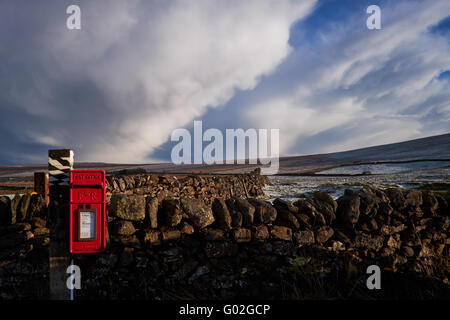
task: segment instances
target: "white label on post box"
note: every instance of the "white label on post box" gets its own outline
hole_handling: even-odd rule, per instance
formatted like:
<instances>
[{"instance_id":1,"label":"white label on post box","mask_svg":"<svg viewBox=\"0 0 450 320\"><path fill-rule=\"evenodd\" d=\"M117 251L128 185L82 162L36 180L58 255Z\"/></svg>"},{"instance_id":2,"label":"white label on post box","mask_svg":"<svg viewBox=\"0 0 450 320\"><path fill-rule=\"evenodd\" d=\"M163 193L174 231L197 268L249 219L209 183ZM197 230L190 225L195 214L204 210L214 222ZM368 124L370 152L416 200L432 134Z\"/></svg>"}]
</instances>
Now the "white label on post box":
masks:
<instances>
[{"instance_id":1,"label":"white label on post box","mask_svg":"<svg viewBox=\"0 0 450 320\"><path fill-rule=\"evenodd\" d=\"M79 214L79 224L80 228L79 237L80 240L87 240L94 239L95 237L95 212L93 211L80 211Z\"/></svg>"}]
</instances>

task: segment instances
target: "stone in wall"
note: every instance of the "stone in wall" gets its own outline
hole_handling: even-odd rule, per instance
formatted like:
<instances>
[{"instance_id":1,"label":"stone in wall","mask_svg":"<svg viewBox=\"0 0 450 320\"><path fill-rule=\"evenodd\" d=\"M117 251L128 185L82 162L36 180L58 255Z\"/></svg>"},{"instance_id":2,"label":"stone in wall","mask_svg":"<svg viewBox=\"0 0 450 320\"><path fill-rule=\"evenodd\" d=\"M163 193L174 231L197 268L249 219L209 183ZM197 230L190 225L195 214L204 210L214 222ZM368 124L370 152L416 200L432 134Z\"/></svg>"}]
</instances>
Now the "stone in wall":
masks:
<instances>
[{"instance_id":1,"label":"stone in wall","mask_svg":"<svg viewBox=\"0 0 450 320\"><path fill-rule=\"evenodd\" d=\"M260 199L256 199L252 198L250 200L249 198L249 203L255 208L254 215L254 223L258 225L259 224L271 224L276 219L277 215L277 210L268 202Z\"/></svg>"},{"instance_id":2,"label":"stone in wall","mask_svg":"<svg viewBox=\"0 0 450 320\"><path fill-rule=\"evenodd\" d=\"M227 230L231 229L232 219L230 213L224 200L216 198L213 202L212 205L212 209L215 216L217 220L217 225L221 228L225 230Z\"/></svg>"},{"instance_id":3,"label":"stone in wall","mask_svg":"<svg viewBox=\"0 0 450 320\"><path fill-rule=\"evenodd\" d=\"M158 205L158 199L156 198L151 197L147 197L146 210L146 217L148 220L148 225L149 227L154 229L158 227L157 219Z\"/></svg>"},{"instance_id":4,"label":"stone in wall","mask_svg":"<svg viewBox=\"0 0 450 320\"><path fill-rule=\"evenodd\" d=\"M307 230L303 231L299 231L295 233L294 232L294 237L298 245L299 246L310 245L314 244L315 240L314 234L315 233L310 230Z\"/></svg>"},{"instance_id":5,"label":"stone in wall","mask_svg":"<svg viewBox=\"0 0 450 320\"><path fill-rule=\"evenodd\" d=\"M236 202L236 199L232 198L226 200L226 204L231 216L231 227L234 228L239 228L242 226L243 218L242 214L239 210L239 208Z\"/></svg>"},{"instance_id":6,"label":"stone in wall","mask_svg":"<svg viewBox=\"0 0 450 320\"><path fill-rule=\"evenodd\" d=\"M45 200L41 195L37 194L32 194L30 200L26 213L26 219L29 220L34 218L35 217L46 219L47 217L47 209Z\"/></svg>"},{"instance_id":7,"label":"stone in wall","mask_svg":"<svg viewBox=\"0 0 450 320\"><path fill-rule=\"evenodd\" d=\"M145 219L146 205L146 201L145 196L139 195L115 194L111 198L110 209L109 213L111 216L126 220L138 221Z\"/></svg>"},{"instance_id":8,"label":"stone in wall","mask_svg":"<svg viewBox=\"0 0 450 320\"><path fill-rule=\"evenodd\" d=\"M144 240L145 244L150 245L157 245L161 244L161 232L157 230L151 230L145 234Z\"/></svg>"},{"instance_id":9,"label":"stone in wall","mask_svg":"<svg viewBox=\"0 0 450 320\"><path fill-rule=\"evenodd\" d=\"M304 224L309 228L317 229L326 224L326 220L322 213L318 211L318 208L316 208L314 199L300 199L292 204L298 208L297 218Z\"/></svg>"},{"instance_id":10,"label":"stone in wall","mask_svg":"<svg viewBox=\"0 0 450 320\"><path fill-rule=\"evenodd\" d=\"M248 202L247 200L235 197L232 199L234 199L233 210L237 210L241 213L242 217L242 225L245 227L251 227L253 224L254 219L255 207ZM230 203L232 203L231 200Z\"/></svg>"},{"instance_id":11,"label":"stone in wall","mask_svg":"<svg viewBox=\"0 0 450 320\"><path fill-rule=\"evenodd\" d=\"M109 230L110 230L110 234L115 235L125 236L129 236L135 233L137 231L136 230L133 225L130 221L119 220L115 220L108 224Z\"/></svg>"},{"instance_id":12,"label":"stone in wall","mask_svg":"<svg viewBox=\"0 0 450 320\"><path fill-rule=\"evenodd\" d=\"M161 203L161 216L162 214L161 220L163 224L168 226L171 227L177 226L181 221L183 216L183 210L181 209L181 205L179 200L177 199L164 199Z\"/></svg>"},{"instance_id":13,"label":"stone in wall","mask_svg":"<svg viewBox=\"0 0 450 320\"><path fill-rule=\"evenodd\" d=\"M263 225L258 225L260 226L254 226L252 229L252 236L254 240L259 241L264 241L268 239L269 239L269 232L267 226Z\"/></svg>"},{"instance_id":14,"label":"stone in wall","mask_svg":"<svg viewBox=\"0 0 450 320\"><path fill-rule=\"evenodd\" d=\"M278 208L280 209L277 209L277 217L274 224L278 225L288 227L293 229L296 230L300 228L300 224L298 220L294 214L282 208Z\"/></svg>"},{"instance_id":15,"label":"stone in wall","mask_svg":"<svg viewBox=\"0 0 450 320\"><path fill-rule=\"evenodd\" d=\"M180 239L181 235L181 233L179 230L175 229L163 229L161 232L162 240L166 242Z\"/></svg>"},{"instance_id":16,"label":"stone in wall","mask_svg":"<svg viewBox=\"0 0 450 320\"><path fill-rule=\"evenodd\" d=\"M243 228L239 228L237 229L233 229L232 232L232 236L235 241L239 243L247 242L251 241L251 232L249 229Z\"/></svg>"},{"instance_id":17,"label":"stone in wall","mask_svg":"<svg viewBox=\"0 0 450 320\"><path fill-rule=\"evenodd\" d=\"M295 215L298 214L299 210L299 208L295 206L289 201L278 198L273 201L273 205L277 211L286 211L291 213Z\"/></svg>"},{"instance_id":18,"label":"stone in wall","mask_svg":"<svg viewBox=\"0 0 450 320\"><path fill-rule=\"evenodd\" d=\"M181 199L181 204L185 212L189 217L196 227L203 228L211 224L215 221L212 211L211 207L208 206L200 200L194 199Z\"/></svg>"},{"instance_id":19,"label":"stone in wall","mask_svg":"<svg viewBox=\"0 0 450 320\"><path fill-rule=\"evenodd\" d=\"M290 241L292 238L292 230L289 228L275 225L270 228L270 233L272 238L277 240L281 240Z\"/></svg>"},{"instance_id":20,"label":"stone in wall","mask_svg":"<svg viewBox=\"0 0 450 320\"><path fill-rule=\"evenodd\" d=\"M360 197L356 195L352 194L346 194L338 200L338 206L337 215L344 225L351 228L355 226L358 221L360 214Z\"/></svg>"},{"instance_id":21,"label":"stone in wall","mask_svg":"<svg viewBox=\"0 0 450 320\"><path fill-rule=\"evenodd\" d=\"M4 196L0 196L0 226L4 226L8 224L9 222L9 215L10 205L11 201L9 197Z\"/></svg>"},{"instance_id":22,"label":"stone in wall","mask_svg":"<svg viewBox=\"0 0 450 320\"><path fill-rule=\"evenodd\" d=\"M16 194L12 200L11 200L9 213L8 218L8 224L15 224L16 222L20 222L17 219L17 214L20 209L21 196L18 194ZM19 213L19 217L21 216Z\"/></svg>"}]
</instances>

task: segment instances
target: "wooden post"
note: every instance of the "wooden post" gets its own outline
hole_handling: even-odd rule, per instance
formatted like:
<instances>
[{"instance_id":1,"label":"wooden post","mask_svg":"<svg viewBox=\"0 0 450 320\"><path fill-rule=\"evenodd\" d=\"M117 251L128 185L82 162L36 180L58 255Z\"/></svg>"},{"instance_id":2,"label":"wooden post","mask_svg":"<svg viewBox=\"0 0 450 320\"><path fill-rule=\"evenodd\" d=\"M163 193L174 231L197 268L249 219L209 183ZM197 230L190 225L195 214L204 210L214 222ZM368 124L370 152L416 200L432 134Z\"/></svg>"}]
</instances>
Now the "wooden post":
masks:
<instances>
[{"instance_id":1,"label":"wooden post","mask_svg":"<svg viewBox=\"0 0 450 320\"><path fill-rule=\"evenodd\" d=\"M68 149L61 150L49 150L49 158L48 163L50 190L49 194L50 198L49 215L50 238L49 257L50 279L50 298L57 300L69 300L70 296L70 292L66 285L66 281L69 275L65 272L70 264L69 243L69 174L73 167L73 151Z\"/></svg>"},{"instance_id":2,"label":"wooden post","mask_svg":"<svg viewBox=\"0 0 450 320\"><path fill-rule=\"evenodd\" d=\"M48 173L42 172L35 172L34 175L34 191L42 196L45 200L47 207L49 206L49 182Z\"/></svg>"}]
</instances>

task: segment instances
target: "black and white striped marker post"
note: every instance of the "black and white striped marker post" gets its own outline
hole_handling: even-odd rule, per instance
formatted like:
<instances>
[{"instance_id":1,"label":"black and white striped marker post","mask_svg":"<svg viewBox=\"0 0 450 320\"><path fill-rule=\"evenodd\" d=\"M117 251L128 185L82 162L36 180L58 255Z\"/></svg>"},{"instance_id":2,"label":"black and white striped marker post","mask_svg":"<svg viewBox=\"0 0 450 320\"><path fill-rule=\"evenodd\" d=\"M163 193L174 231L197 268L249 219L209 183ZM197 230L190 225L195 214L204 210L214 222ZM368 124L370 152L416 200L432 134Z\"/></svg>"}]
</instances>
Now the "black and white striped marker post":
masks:
<instances>
[{"instance_id":1,"label":"black and white striped marker post","mask_svg":"<svg viewBox=\"0 0 450 320\"><path fill-rule=\"evenodd\" d=\"M69 186L69 174L73 167L73 160L74 154L72 150L66 149L61 150L49 150L48 166L50 182L50 186Z\"/></svg>"},{"instance_id":2,"label":"black and white striped marker post","mask_svg":"<svg viewBox=\"0 0 450 320\"><path fill-rule=\"evenodd\" d=\"M50 201L49 210L50 243L49 252L50 282L50 298L57 300L69 300L70 296L70 292L66 284L67 275L66 272L67 268L70 264L69 243L69 176L70 172L73 168L73 151L68 149L60 150L49 150L48 156L49 188Z\"/></svg>"}]
</instances>

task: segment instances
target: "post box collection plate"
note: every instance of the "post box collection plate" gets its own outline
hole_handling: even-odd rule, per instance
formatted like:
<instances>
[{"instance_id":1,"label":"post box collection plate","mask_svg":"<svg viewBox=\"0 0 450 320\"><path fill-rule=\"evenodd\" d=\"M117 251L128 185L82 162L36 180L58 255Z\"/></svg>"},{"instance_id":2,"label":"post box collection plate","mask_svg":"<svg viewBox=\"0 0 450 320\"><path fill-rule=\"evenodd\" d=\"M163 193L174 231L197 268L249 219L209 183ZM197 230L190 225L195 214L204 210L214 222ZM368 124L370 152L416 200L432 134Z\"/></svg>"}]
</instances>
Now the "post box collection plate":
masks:
<instances>
[{"instance_id":1,"label":"post box collection plate","mask_svg":"<svg viewBox=\"0 0 450 320\"><path fill-rule=\"evenodd\" d=\"M96 225L95 220L96 214L95 210L88 210L90 211L83 210L79 210L79 226L80 224L79 233L79 240L82 241L91 241L95 239L95 233L96 235L95 228Z\"/></svg>"},{"instance_id":2,"label":"post box collection plate","mask_svg":"<svg viewBox=\"0 0 450 320\"><path fill-rule=\"evenodd\" d=\"M70 176L70 252L74 254L83 253L92 253L105 251L106 246L106 219L105 196L105 174L104 170L71 170Z\"/></svg>"}]
</instances>

